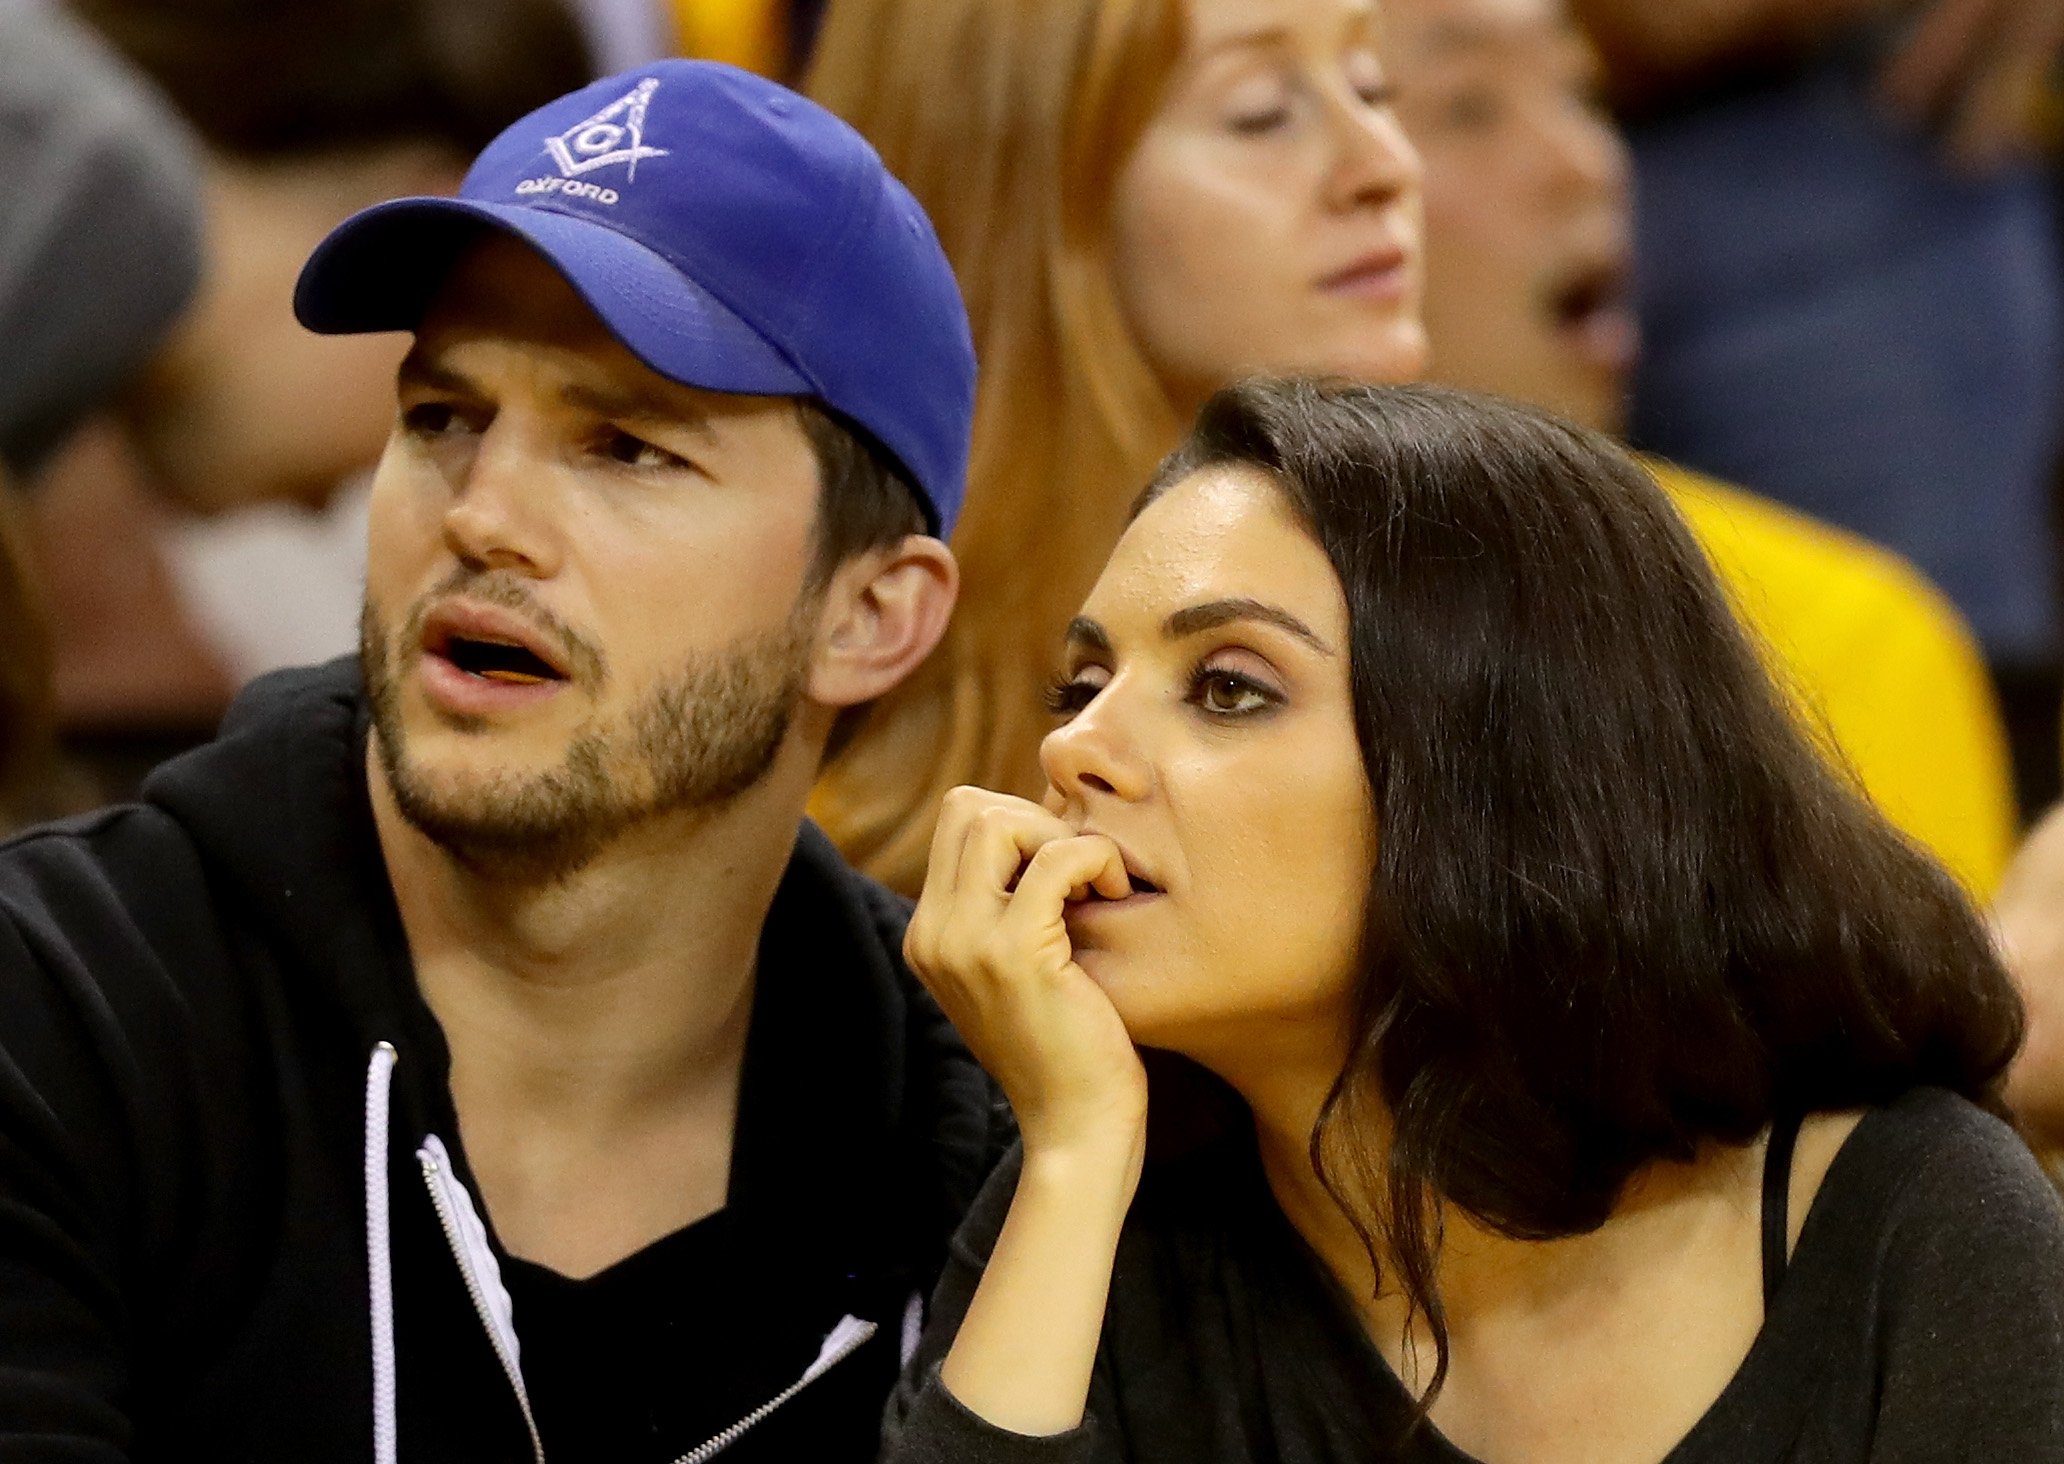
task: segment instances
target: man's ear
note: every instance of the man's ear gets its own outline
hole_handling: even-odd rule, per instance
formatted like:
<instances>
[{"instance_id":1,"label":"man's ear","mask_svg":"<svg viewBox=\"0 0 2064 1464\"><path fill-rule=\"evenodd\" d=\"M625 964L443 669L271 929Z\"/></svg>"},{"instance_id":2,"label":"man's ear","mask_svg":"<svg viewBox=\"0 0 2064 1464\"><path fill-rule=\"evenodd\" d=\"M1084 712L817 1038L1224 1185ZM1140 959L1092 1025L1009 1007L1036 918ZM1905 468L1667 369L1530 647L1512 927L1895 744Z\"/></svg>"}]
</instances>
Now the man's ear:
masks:
<instances>
[{"instance_id":1,"label":"man's ear","mask_svg":"<svg viewBox=\"0 0 2064 1464\"><path fill-rule=\"evenodd\" d=\"M876 700L909 676L937 646L947 626L959 589L958 565L947 545L931 536L911 535L893 545L863 553L838 568L827 588L807 691L810 700L839 710Z\"/></svg>"}]
</instances>

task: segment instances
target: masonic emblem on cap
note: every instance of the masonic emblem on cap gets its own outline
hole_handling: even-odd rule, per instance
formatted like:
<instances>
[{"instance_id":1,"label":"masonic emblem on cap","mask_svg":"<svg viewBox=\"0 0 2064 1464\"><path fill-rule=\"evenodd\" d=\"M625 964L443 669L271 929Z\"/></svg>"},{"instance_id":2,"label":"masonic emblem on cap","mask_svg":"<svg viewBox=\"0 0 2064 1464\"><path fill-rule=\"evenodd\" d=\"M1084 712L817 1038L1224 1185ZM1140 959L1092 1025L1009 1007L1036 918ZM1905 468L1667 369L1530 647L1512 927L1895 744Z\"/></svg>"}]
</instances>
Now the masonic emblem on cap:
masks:
<instances>
[{"instance_id":1,"label":"masonic emblem on cap","mask_svg":"<svg viewBox=\"0 0 2064 1464\"><path fill-rule=\"evenodd\" d=\"M648 77L615 102L560 134L547 139L545 145L564 176L570 178L611 164L628 163L628 179L635 179L637 162L642 158L667 156L667 150L643 145L643 127L650 100L661 81Z\"/></svg>"}]
</instances>

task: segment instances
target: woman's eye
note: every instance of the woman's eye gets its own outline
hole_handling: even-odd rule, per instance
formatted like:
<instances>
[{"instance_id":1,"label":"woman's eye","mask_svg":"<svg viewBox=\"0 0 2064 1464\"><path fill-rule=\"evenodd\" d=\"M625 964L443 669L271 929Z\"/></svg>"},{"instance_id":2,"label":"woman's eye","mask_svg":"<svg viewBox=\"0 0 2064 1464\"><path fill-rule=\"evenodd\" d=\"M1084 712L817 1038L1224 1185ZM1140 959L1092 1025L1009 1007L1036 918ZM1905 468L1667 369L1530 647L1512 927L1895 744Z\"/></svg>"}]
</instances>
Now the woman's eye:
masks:
<instances>
[{"instance_id":1,"label":"woman's eye","mask_svg":"<svg viewBox=\"0 0 2064 1464\"><path fill-rule=\"evenodd\" d=\"M1228 126L1233 132L1245 136L1263 135L1278 130L1290 121L1290 109L1286 106L1276 106L1264 110L1234 114L1228 120Z\"/></svg>"},{"instance_id":2,"label":"woman's eye","mask_svg":"<svg viewBox=\"0 0 2064 1464\"><path fill-rule=\"evenodd\" d=\"M1295 84L1289 76L1272 71L1251 73L1224 97L1224 122L1230 131L1243 136L1263 135L1280 129L1292 122L1295 99Z\"/></svg>"},{"instance_id":3,"label":"woman's eye","mask_svg":"<svg viewBox=\"0 0 2064 1464\"><path fill-rule=\"evenodd\" d=\"M1059 717L1072 717L1085 709L1106 684L1108 678L1085 672L1078 672L1071 676L1059 678L1049 684L1044 697L1049 714Z\"/></svg>"},{"instance_id":4,"label":"woman's eye","mask_svg":"<svg viewBox=\"0 0 2064 1464\"><path fill-rule=\"evenodd\" d=\"M1281 701L1280 695L1250 678L1233 672L1208 670L1199 674L1190 698L1204 710L1215 715L1243 715L1263 710Z\"/></svg>"}]
</instances>

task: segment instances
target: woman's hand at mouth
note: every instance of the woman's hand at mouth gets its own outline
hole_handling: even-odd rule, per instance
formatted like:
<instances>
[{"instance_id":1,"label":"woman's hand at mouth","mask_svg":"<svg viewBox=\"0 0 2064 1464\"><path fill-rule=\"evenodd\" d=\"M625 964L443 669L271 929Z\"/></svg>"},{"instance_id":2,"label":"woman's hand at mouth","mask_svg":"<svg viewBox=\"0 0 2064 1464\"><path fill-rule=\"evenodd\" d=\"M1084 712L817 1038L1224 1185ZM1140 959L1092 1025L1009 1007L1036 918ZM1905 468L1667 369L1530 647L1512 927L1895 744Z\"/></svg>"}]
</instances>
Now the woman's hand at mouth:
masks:
<instances>
[{"instance_id":1,"label":"woman's hand at mouth","mask_svg":"<svg viewBox=\"0 0 2064 1464\"><path fill-rule=\"evenodd\" d=\"M905 957L1012 1102L1029 1156L1084 1148L1128 1151L1135 1173L1144 1133L1147 1078L1114 1004L1075 960L1064 913L1071 898L1125 898L1133 889L1118 846L1103 836L1078 834L1054 814L1029 801L966 786L947 794L935 834L926 883L905 937Z\"/></svg>"},{"instance_id":2,"label":"woman's hand at mouth","mask_svg":"<svg viewBox=\"0 0 2064 1464\"><path fill-rule=\"evenodd\" d=\"M1146 1076L1114 1003L1075 960L1063 913L1070 899L1098 895L1121 900L1133 889L1119 850L1107 837L1077 834L1052 813L1021 799L962 786L947 794L937 826L926 883L905 939L905 956L1015 1108L1025 1147L1010 1210L939 1374L944 1387L979 1417L1020 1435L1055 1435L1074 1428L1083 1418L1119 1236L1140 1175L1145 1143Z\"/></svg>"}]
</instances>

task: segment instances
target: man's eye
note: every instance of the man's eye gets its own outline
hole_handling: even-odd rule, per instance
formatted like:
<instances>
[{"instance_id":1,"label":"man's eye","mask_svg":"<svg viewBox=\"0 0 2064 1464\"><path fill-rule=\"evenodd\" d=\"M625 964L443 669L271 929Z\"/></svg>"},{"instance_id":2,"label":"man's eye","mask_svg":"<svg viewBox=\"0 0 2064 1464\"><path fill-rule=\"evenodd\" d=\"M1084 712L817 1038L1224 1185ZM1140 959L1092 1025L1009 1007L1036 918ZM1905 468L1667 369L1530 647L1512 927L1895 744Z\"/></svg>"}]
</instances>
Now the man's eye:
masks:
<instances>
[{"instance_id":1,"label":"man's eye","mask_svg":"<svg viewBox=\"0 0 2064 1464\"><path fill-rule=\"evenodd\" d=\"M403 414L403 424L410 432L426 436L442 434L450 429L455 419L455 411L449 404L440 402L423 402L408 407Z\"/></svg>"},{"instance_id":2,"label":"man's eye","mask_svg":"<svg viewBox=\"0 0 2064 1464\"><path fill-rule=\"evenodd\" d=\"M1262 710L1277 703L1281 698L1274 692L1245 676L1228 671L1205 671L1198 676L1190 698L1205 711L1218 715L1242 715Z\"/></svg>"},{"instance_id":3,"label":"man's eye","mask_svg":"<svg viewBox=\"0 0 2064 1464\"><path fill-rule=\"evenodd\" d=\"M627 432L618 431L610 434L604 445L605 455L615 461L628 466L650 468L677 465L682 461L675 455Z\"/></svg>"},{"instance_id":4,"label":"man's eye","mask_svg":"<svg viewBox=\"0 0 2064 1464\"><path fill-rule=\"evenodd\" d=\"M1503 120L1505 110L1501 98L1487 90L1470 90L1452 93L1441 106L1440 119L1443 126L1466 131L1482 130L1495 126Z\"/></svg>"},{"instance_id":5,"label":"man's eye","mask_svg":"<svg viewBox=\"0 0 2064 1464\"><path fill-rule=\"evenodd\" d=\"M1349 53L1344 62L1343 69L1350 86L1365 105L1371 108L1381 108L1394 104L1397 89L1386 77L1380 60L1374 51L1358 50Z\"/></svg>"}]
</instances>

